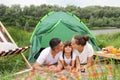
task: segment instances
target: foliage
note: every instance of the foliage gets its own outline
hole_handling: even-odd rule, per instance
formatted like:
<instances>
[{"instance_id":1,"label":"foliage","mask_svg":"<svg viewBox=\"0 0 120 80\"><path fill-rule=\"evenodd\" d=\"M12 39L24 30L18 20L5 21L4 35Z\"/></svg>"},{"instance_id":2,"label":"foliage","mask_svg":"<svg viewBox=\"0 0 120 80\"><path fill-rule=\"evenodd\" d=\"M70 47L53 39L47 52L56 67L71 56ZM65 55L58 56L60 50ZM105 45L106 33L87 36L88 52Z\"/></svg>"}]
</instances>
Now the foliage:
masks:
<instances>
[{"instance_id":1,"label":"foliage","mask_svg":"<svg viewBox=\"0 0 120 80\"><path fill-rule=\"evenodd\" d=\"M23 29L27 28L26 30L32 31L30 30L34 27L35 27L42 17L48 13L48 12L53 11L61 11L70 12L74 14L79 18L86 24L87 24L88 27L92 27L96 26L100 27L104 26L105 27L118 27L119 29L120 25L120 8L118 7L112 7L104 6L106 7L95 6L91 6L83 8L78 7L69 5L65 7L61 7L56 5L53 6L49 5L45 5L45 4L38 6L30 5L32 6L26 6L22 8L21 9L20 5L13 5L10 7L6 6L2 4L0 4L0 21L2 21L5 25L6 26L15 26Z\"/></svg>"}]
</instances>

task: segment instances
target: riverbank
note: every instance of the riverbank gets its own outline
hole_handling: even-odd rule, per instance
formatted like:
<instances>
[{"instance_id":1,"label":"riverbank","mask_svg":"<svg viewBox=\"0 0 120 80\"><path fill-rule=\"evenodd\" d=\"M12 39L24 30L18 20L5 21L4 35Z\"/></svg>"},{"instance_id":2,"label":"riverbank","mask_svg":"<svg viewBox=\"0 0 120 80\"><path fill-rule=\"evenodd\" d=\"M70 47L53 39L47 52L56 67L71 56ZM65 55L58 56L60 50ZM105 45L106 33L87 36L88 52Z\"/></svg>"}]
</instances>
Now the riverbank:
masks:
<instances>
[{"instance_id":1,"label":"riverbank","mask_svg":"<svg viewBox=\"0 0 120 80\"><path fill-rule=\"evenodd\" d=\"M115 33L120 32L120 28L114 28L110 29L104 29L94 30L90 30L94 35L107 34L111 34Z\"/></svg>"}]
</instances>

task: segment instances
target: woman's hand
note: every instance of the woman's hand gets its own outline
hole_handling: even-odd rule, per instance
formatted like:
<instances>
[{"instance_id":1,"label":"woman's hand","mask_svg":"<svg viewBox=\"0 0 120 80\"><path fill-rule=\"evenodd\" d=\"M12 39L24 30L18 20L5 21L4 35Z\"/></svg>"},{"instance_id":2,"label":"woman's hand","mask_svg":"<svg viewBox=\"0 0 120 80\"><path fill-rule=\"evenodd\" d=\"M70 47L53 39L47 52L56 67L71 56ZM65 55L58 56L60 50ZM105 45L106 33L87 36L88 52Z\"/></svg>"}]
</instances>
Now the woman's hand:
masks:
<instances>
[{"instance_id":1,"label":"woman's hand","mask_svg":"<svg viewBox=\"0 0 120 80\"><path fill-rule=\"evenodd\" d=\"M81 72L85 72L85 71L87 68L86 64L84 67L83 65L80 69Z\"/></svg>"},{"instance_id":2,"label":"woman's hand","mask_svg":"<svg viewBox=\"0 0 120 80\"><path fill-rule=\"evenodd\" d=\"M86 64L85 66L77 67L76 66L76 71L85 71L87 67L86 68Z\"/></svg>"},{"instance_id":3,"label":"woman's hand","mask_svg":"<svg viewBox=\"0 0 120 80\"><path fill-rule=\"evenodd\" d=\"M82 67L78 67L77 66L76 71L81 71L86 70Z\"/></svg>"}]
</instances>

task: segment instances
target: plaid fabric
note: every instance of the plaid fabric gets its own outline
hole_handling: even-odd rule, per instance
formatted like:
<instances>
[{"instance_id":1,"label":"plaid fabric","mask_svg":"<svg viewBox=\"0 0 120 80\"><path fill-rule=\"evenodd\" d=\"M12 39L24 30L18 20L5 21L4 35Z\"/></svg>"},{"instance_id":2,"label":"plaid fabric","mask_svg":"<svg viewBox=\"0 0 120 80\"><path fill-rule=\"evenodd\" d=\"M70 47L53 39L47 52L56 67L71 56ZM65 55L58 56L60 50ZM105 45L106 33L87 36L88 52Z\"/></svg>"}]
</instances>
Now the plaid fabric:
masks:
<instances>
[{"instance_id":1,"label":"plaid fabric","mask_svg":"<svg viewBox=\"0 0 120 80\"><path fill-rule=\"evenodd\" d=\"M53 73L47 72L37 71L24 74L20 75L15 78L15 80L37 80L35 79L42 80L102 80L100 79L105 80L113 80L113 76L112 72L113 74L112 66L108 65L93 65L84 72L77 72L74 70L70 72L71 71L64 70L58 73Z\"/></svg>"}]
</instances>

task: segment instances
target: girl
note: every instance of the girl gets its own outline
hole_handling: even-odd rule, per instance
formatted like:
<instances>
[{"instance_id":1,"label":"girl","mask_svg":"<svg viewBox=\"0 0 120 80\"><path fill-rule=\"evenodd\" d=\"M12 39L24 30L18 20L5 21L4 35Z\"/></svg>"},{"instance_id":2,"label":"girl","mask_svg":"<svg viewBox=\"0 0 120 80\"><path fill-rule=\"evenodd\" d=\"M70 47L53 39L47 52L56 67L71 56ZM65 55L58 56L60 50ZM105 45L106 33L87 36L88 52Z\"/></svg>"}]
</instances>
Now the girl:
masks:
<instances>
[{"instance_id":1,"label":"girl","mask_svg":"<svg viewBox=\"0 0 120 80\"><path fill-rule=\"evenodd\" d=\"M76 55L73 51L71 44L71 42L69 41L65 41L67 42L64 42L63 52L60 56L59 61L61 61L57 63L61 64L61 69L65 69L70 70L74 68L75 64Z\"/></svg>"},{"instance_id":2,"label":"girl","mask_svg":"<svg viewBox=\"0 0 120 80\"><path fill-rule=\"evenodd\" d=\"M83 36L77 35L73 37L72 40L72 47L77 51L75 51L77 54L78 55L76 59L76 66L77 70L82 70L83 71L88 67L92 65L92 57L94 53L94 51L92 47L87 41L89 40L89 36Z\"/></svg>"}]
</instances>

